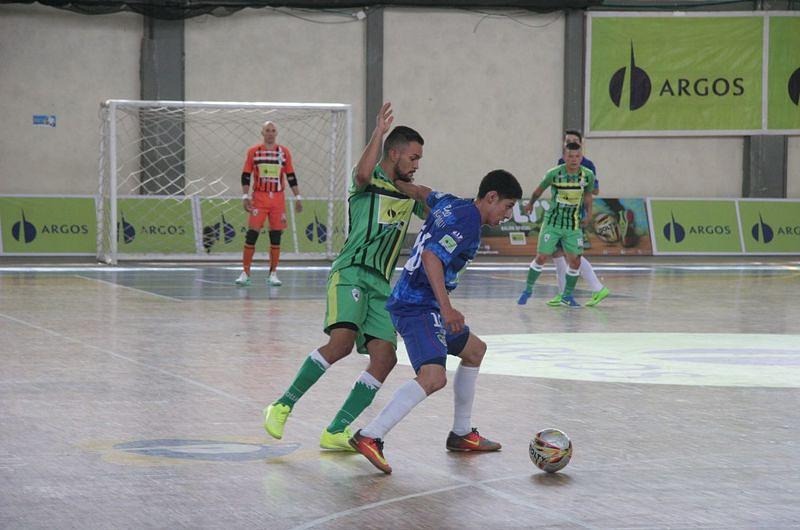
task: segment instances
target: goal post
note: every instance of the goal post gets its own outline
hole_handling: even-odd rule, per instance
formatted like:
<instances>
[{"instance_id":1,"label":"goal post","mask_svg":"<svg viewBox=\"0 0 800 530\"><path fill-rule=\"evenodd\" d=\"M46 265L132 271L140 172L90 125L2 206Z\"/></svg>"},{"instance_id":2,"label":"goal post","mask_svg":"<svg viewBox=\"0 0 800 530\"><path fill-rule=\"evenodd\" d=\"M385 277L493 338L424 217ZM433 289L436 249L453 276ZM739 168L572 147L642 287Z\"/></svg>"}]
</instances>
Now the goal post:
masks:
<instances>
[{"instance_id":1,"label":"goal post","mask_svg":"<svg viewBox=\"0 0 800 530\"><path fill-rule=\"evenodd\" d=\"M333 259L342 247L347 233L347 191L352 149L352 111L348 104L108 100L101 105L101 133L97 211L97 256L100 261L115 265L119 260L154 259L177 260L215 260L240 259L247 229L247 214L241 205L241 174L248 148L262 142L261 127L265 121L272 121L278 129L277 142L290 150L302 199L303 210L296 213L294 195L286 189L287 226L281 241L282 257L288 259ZM257 254L262 257L269 247L267 222L256 244Z\"/></svg>"}]
</instances>

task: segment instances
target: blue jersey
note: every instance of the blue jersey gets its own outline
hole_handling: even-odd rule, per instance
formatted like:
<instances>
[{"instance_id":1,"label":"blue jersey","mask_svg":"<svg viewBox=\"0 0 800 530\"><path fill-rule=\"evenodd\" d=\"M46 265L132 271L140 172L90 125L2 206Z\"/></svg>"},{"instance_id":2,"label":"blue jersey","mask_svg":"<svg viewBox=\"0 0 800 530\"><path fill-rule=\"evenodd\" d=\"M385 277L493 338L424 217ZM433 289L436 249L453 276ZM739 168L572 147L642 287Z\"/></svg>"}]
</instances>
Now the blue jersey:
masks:
<instances>
[{"instance_id":1,"label":"blue jersey","mask_svg":"<svg viewBox=\"0 0 800 530\"><path fill-rule=\"evenodd\" d=\"M581 161L580 165L585 167L593 172L595 176L595 190L599 190L599 182L597 172L594 164L589 158L583 157ZM565 164L563 157L559 159L557 165Z\"/></svg>"},{"instance_id":2,"label":"blue jersey","mask_svg":"<svg viewBox=\"0 0 800 530\"><path fill-rule=\"evenodd\" d=\"M447 194L433 192L428 195L427 204L431 210L413 246L410 257L404 266L402 273L389 298L386 307L390 311L415 310L422 308L430 308L438 310L439 306L422 265L422 254L425 249L433 252L443 264L445 285L449 292L456 288L460 274L474 257L480 245L481 220L479 211L472 200L466 200Z\"/></svg>"}]
</instances>

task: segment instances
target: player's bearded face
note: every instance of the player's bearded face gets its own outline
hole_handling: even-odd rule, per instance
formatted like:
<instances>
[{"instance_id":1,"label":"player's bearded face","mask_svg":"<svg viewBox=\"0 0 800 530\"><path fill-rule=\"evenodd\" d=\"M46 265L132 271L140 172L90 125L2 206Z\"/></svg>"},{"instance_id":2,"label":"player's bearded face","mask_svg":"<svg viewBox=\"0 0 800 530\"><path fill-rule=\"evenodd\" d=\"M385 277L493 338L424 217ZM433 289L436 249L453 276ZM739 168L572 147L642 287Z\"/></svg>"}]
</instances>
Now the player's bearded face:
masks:
<instances>
[{"instance_id":1,"label":"player's bearded face","mask_svg":"<svg viewBox=\"0 0 800 530\"><path fill-rule=\"evenodd\" d=\"M398 157L395 166L395 178L404 181L409 182L413 181L413 176L419 166L419 161L422 156L422 146L416 142L411 142L404 148L398 151Z\"/></svg>"}]
</instances>

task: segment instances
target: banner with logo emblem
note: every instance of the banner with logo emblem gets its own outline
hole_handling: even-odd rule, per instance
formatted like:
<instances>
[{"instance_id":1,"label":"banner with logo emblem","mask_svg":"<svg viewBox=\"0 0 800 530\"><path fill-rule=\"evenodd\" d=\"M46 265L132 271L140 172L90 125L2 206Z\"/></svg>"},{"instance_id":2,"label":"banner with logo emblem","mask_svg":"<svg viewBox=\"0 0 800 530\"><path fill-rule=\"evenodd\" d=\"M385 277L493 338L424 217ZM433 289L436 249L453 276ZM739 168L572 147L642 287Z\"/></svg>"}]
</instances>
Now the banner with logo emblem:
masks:
<instances>
[{"instance_id":1,"label":"banner with logo emblem","mask_svg":"<svg viewBox=\"0 0 800 530\"><path fill-rule=\"evenodd\" d=\"M605 255L652 255L650 232L644 198L594 198L593 203L593 210L592 220L584 230L584 255L590 256ZM547 199L536 201L533 213L527 215L522 209L520 203L515 204L511 220L494 227L485 225L481 229L481 253L506 256L535 256L537 248L537 242L545 211L549 204Z\"/></svg>"},{"instance_id":2,"label":"banner with logo emblem","mask_svg":"<svg viewBox=\"0 0 800 530\"><path fill-rule=\"evenodd\" d=\"M769 58L768 81L768 128L773 131L797 134L800 130L800 15L794 16L775 16L769 17Z\"/></svg>"},{"instance_id":3,"label":"banner with logo emblem","mask_svg":"<svg viewBox=\"0 0 800 530\"><path fill-rule=\"evenodd\" d=\"M678 254L682 255L701 254L742 254L742 248L736 204L734 199L648 199L648 206L654 254Z\"/></svg>"},{"instance_id":4,"label":"banner with logo emblem","mask_svg":"<svg viewBox=\"0 0 800 530\"><path fill-rule=\"evenodd\" d=\"M747 253L764 254L800 254L800 200L791 200L741 199L738 204L745 250Z\"/></svg>"},{"instance_id":5,"label":"banner with logo emblem","mask_svg":"<svg viewBox=\"0 0 800 530\"><path fill-rule=\"evenodd\" d=\"M94 197L41 197L5 196L0 198L0 226L2 233L0 237L0 254L11 255L94 255L96 244L96 225L95 202Z\"/></svg>"},{"instance_id":6,"label":"banner with logo emblem","mask_svg":"<svg viewBox=\"0 0 800 530\"><path fill-rule=\"evenodd\" d=\"M587 60L587 131L596 135L689 134L738 134L762 129L762 77L764 16L675 15L615 14L592 14L590 18Z\"/></svg>"},{"instance_id":7,"label":"banner with logo emblem","mask_svg":"<svg viewBox=\"0 0 800 530\"><path fill-rule=\"evenodd\" d=\"M191 199L182 199L147 197L119 198L117 205L118 239L118 253L123 254L183 253L194 254L196 250L193 208Z\"/></svg>"},{"instance_id":8,"label":"banner with logo emblem","mask_svg":"<svg viewBox=\"0 0 800 530\"><path fill-rule=\"evenodd\" d=\"M325 199L302 199L303 212L293 212L294 201L287 201L286 208L288 228L282 236L281 245L283 252L326 253L328 238L333 238L333 252L339 252L343 245L344 237L343 227L328 228L328 217L329 201ZM241 197L229 198L199 199L202 230L203 249L210 254L219 254L234 253L241 254L248 228L248 214L243 210ZM266 222L256 243L257 252L269 251L269 224Z\"/></svg>"}]
</instances>

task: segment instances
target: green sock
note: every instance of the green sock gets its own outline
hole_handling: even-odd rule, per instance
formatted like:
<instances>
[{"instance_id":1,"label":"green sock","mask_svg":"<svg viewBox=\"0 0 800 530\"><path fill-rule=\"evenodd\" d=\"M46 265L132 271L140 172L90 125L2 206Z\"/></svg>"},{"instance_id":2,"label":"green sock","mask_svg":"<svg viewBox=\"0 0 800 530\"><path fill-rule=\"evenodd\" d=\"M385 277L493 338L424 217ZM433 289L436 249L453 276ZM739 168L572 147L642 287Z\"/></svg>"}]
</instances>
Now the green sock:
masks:
<instances>
[{"instance_id":1,"label":"green sock","mask_svg":"<svg viewBox=\"0 0 800 530\"><path fill-rule=\"evenodd\" d=\"M526 287L526 291L531 292L535 283L540 275L543 269L543 267L536 265L536 268L530 267L527 274Z\"/></svg>"},{"instance_id":2,"label":"green sock","mask_svg":"<svg viewBox=\"0 0 800 530\"><path fill-rule=\"evenodd\" d=\"M380 387L364 380L365 371L355 383L349 395L331 423L326 430L331 433L337 433L341 432L357 418L372 402ZM377 383L372 377L367 374L371 380Z\"/></svg>"},{"instance_id":3,"label":"green sock","mask_svg":"<svg viewBox=\"0 0 800 530\"><path fill-rule=\"evenodd\" d=\"M314 359L313 354L306 358L289 388L276 402L292 407L325 372L326 368L318 360Z\"/></svg>"},{"instance_id":4,"label":"green sock","mask_svg":"<svg viewBox=\"0 0 800 530\"><path fill-rule=\"evenodd\" d=\"M563 296L571 296L573 292L577 282L579 275L577 271L573 271L576 273L571 275L572 270L568 269L565 280L565 287L564 291Z\"/></svg>"}]
</instances>

